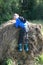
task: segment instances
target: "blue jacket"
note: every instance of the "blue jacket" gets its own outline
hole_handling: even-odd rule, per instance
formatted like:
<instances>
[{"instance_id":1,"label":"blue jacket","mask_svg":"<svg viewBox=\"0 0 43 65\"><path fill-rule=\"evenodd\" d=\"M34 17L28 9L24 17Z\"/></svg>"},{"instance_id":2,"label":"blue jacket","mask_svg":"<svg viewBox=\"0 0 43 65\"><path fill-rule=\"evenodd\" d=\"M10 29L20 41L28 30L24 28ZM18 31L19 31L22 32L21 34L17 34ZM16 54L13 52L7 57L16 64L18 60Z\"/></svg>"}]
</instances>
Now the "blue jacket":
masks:
<instances>
[{"instance_id":1,"label":"blue jacket","mask_svg":"<svg viewBox=\"0 0 43 65\"><path fill-rule=\"evenodd\" d=\"M18 27L25 29L25 26L23 22L18 18L17 20L16 18L16 23L13 25L17 28L20 28Z\"/></svg>"}]
</instances>

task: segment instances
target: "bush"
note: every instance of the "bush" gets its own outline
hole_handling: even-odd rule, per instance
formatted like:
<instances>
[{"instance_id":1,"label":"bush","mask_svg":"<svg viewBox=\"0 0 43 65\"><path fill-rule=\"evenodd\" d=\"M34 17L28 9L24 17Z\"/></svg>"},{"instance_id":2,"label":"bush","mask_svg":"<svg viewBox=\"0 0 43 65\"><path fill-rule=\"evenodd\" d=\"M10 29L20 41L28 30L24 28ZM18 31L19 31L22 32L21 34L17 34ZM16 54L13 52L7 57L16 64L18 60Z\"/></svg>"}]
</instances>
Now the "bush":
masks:
<instances>
[{"instance_id":1,"label":"bush","mask_svg":"<svg viewBox=\"0 0 43 65\"><path fill-rule=\"evenodd\" d=\"M1 65L13 65L13 63L12 59L9 58L4 60L3 61Z\"/></svg>"}]
</instances>

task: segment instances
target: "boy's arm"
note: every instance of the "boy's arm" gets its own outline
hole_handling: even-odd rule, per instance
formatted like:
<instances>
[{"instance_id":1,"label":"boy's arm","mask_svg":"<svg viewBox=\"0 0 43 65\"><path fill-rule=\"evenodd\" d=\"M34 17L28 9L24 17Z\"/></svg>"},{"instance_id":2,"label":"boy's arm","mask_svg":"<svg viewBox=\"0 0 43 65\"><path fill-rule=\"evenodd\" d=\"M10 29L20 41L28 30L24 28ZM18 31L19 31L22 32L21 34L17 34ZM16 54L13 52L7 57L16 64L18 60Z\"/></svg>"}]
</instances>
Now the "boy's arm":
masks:
<instances>
[{"instance_id":1,"label":"boy's arm","mask_svg":"<svg viewBox=\"0 0 43 65\"><path fill-rule=\"evenodd\" d=\"M16 25L16 28L20 28L19 27L23 29L25 28L24 25L23 21L22 23L18 18L16 21L15 27Z\"/></svg>"},{"instance_id":2,"label":"boy's arm","mask_svg":"<svg viewBox=\"0 0 43 65\"><path fill-rule=\"evenodd\" d=\"M24 29L25 27L23 22L22 22L18 19L16 20L10 20L10 23L14 25L13 26L17 28L21 28Z\"/></svg>"}]
</instances>

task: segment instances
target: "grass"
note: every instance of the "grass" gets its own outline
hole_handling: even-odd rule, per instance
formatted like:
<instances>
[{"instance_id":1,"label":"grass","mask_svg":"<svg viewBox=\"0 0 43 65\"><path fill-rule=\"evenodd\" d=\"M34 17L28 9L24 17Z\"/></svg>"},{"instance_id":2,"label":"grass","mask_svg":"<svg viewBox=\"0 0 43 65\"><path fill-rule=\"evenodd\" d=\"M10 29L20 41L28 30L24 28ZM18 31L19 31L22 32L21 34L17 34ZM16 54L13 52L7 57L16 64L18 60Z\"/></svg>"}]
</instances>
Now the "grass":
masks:
<instances>
[{"instance_id":1,"label":"grass","mask_svg":"<svg viewBox=\"0 0 43 65\"><path fill-rule=\"evenodd\" d=\"M35 60L35 65L43 65L43 54L42 54L37 57L35 57L34 62Z\"/></svg>"},{"instance_id":2,"label":"grass","mask_svg":"<svg viewBox=\"0 0 43 65\"><path fill-rule=\"evenodd\" d=\"M33 20L32 23L41 24L43 25L43 20Z\"/></svg>"},{"instance_id":3,"label":"grass","mask_svg":"<svg viewBox=\"0 0 43 65\"><path fill-rule=\"evenodd\" d=\"M4 59L1 65L13 65L13 63L12 59L8 58L9 59Z\"/></svg>"}]
</instances>

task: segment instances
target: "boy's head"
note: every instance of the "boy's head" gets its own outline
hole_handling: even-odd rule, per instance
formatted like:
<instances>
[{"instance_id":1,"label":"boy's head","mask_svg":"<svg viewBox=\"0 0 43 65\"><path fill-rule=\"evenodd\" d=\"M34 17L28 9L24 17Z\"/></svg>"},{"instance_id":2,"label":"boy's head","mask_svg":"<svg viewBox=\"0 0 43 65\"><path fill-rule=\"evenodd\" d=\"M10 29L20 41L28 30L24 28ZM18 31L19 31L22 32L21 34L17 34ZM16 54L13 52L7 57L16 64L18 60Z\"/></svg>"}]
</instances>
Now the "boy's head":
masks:
<instances>
[{"instance_id":1,"label":"boy's head","mask_svg":"<svg viewBox=\"0 0 43 65\"><path fill-rule=\"evenodd\" d=\"M19 19L19 14L15 13L13 17L13 18L15 21L18 17Z\"/></svg>"}]
</instances>

